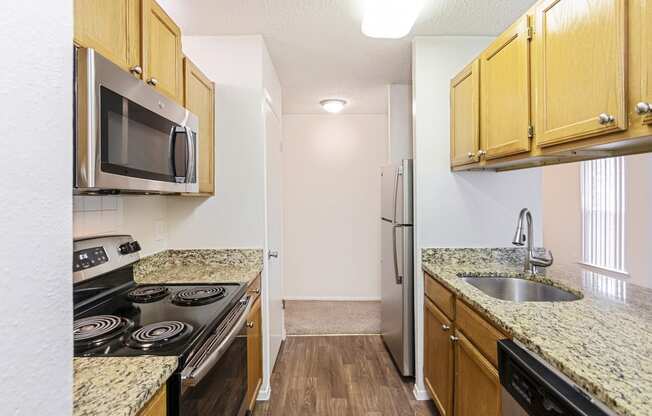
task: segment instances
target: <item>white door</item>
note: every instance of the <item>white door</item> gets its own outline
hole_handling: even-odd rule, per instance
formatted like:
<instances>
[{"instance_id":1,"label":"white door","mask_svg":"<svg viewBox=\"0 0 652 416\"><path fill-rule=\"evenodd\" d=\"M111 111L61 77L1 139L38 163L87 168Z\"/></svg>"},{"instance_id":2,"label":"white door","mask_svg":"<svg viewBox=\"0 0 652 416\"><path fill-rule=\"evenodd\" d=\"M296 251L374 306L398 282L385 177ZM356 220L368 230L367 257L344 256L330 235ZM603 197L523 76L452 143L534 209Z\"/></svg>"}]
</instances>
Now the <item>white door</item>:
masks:
<instances>
[{"instance_id":1,"label":"white door","mask_svg":"<svg viewBox=\"0 0 652 416\"><path fill-rule=\"evenodd\" d=\"M282 302L283 297L282 280L283 244L282 240L283 224L282 197L282 134L280 120L266 101L264 105L265 119L266 155L266 260L265 268L267 276L267 294L268 306L266 315L268 319L267 324L269 336L269 348L266 363L266 375L264 379L268 383L280 348L281 342L284 337L284 314ZM266 390L267 385L262 388Z\"/></svg>"}]
</instances>

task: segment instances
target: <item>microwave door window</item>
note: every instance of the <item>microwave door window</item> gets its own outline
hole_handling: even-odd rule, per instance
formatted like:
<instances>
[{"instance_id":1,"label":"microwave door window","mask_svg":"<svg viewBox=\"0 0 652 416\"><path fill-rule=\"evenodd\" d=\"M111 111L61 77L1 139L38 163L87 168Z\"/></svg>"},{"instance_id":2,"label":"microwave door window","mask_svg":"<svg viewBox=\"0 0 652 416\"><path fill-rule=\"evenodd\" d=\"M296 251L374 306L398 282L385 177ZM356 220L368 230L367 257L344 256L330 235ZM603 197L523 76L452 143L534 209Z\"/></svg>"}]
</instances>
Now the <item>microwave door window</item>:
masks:
<instances>
[{"instance_id":1,"label":"microwave door window","mask_svg":"<svg viewBox=\"0 0 652 416\"><path fill-rule=\"evenodd\" d=\"M115 174L169 182L178 182L177 176L184 176L186 171L179 175L179 165L170 162L184 156L177 156L185 142L184 137L174 137L180 129L178 125L155 113L101 86L101 166L103 171Z\"/></svg>"}]
</instances>

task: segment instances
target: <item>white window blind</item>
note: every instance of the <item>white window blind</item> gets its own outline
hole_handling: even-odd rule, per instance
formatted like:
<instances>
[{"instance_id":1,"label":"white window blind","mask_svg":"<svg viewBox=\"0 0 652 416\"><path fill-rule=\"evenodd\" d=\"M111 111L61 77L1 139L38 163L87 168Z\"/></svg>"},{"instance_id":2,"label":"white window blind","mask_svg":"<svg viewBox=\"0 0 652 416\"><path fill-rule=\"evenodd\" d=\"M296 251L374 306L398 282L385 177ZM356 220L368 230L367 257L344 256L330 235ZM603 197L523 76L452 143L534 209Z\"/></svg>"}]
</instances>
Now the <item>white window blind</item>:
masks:
<instances>
[{"instance_id":1,"label":"white window blind","mask_svg":"<svg viewBox=\"0 0 652 416\"><path fill-rule=\"evenodd\" d=\"M624 161L621 157L581 162L582 244L582 262L588 265L618 272L626 273L625 264L625 182Z\"/></svg>"}]
</instances>

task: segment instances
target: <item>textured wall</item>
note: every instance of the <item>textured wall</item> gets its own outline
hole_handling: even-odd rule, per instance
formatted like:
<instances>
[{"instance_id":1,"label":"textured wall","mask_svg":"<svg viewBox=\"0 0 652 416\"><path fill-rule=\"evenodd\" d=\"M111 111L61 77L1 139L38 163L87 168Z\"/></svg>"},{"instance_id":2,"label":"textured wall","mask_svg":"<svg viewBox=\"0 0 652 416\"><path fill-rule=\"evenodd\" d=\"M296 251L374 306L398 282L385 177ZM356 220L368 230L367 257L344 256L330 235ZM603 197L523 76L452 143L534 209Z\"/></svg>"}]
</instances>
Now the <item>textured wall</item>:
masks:
<instances>
[{"instance_id":1,"label":"textured wall","mask_svg":"<svg viewBox=\"0 0 652 416\"><path fill-rule=\"evenodd\" d=\"M3 131L0 159L4 178L0 203L0 326L0 384L1 388L0 415L71 415L72 355L72 298L71 294L72 188L72 0L52 2L5 2L0 17L0 35L2 39L0 69L0 122Z\"/></svg>"}]
</instances>

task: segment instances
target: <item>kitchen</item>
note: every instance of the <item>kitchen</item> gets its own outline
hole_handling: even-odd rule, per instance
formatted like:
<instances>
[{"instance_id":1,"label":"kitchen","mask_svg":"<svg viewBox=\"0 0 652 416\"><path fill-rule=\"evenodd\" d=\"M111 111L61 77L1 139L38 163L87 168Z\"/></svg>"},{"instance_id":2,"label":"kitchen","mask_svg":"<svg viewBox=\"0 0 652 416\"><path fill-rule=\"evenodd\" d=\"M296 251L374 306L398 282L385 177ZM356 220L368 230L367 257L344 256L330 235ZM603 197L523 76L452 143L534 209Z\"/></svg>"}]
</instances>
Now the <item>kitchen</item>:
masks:
<instances>
[{"instance_id":1,"label":"kitchen","mask_svg":"<svg viewBox=\"0 0 652 416\"><path fill-rule=\"evenodd\" d=\"M108 415L270 414L652 415L650 235L652 124L651 2L644 0L553 0L501 2L230 1L78 0L53 4L9 3L3 14L3 74L1 83L4 129L24 136L5 145L1 160L11 177L35 178L35 185L11 180L1 201L3 292L3 321L1 414Z\"/></svg>"}]
</instances>

